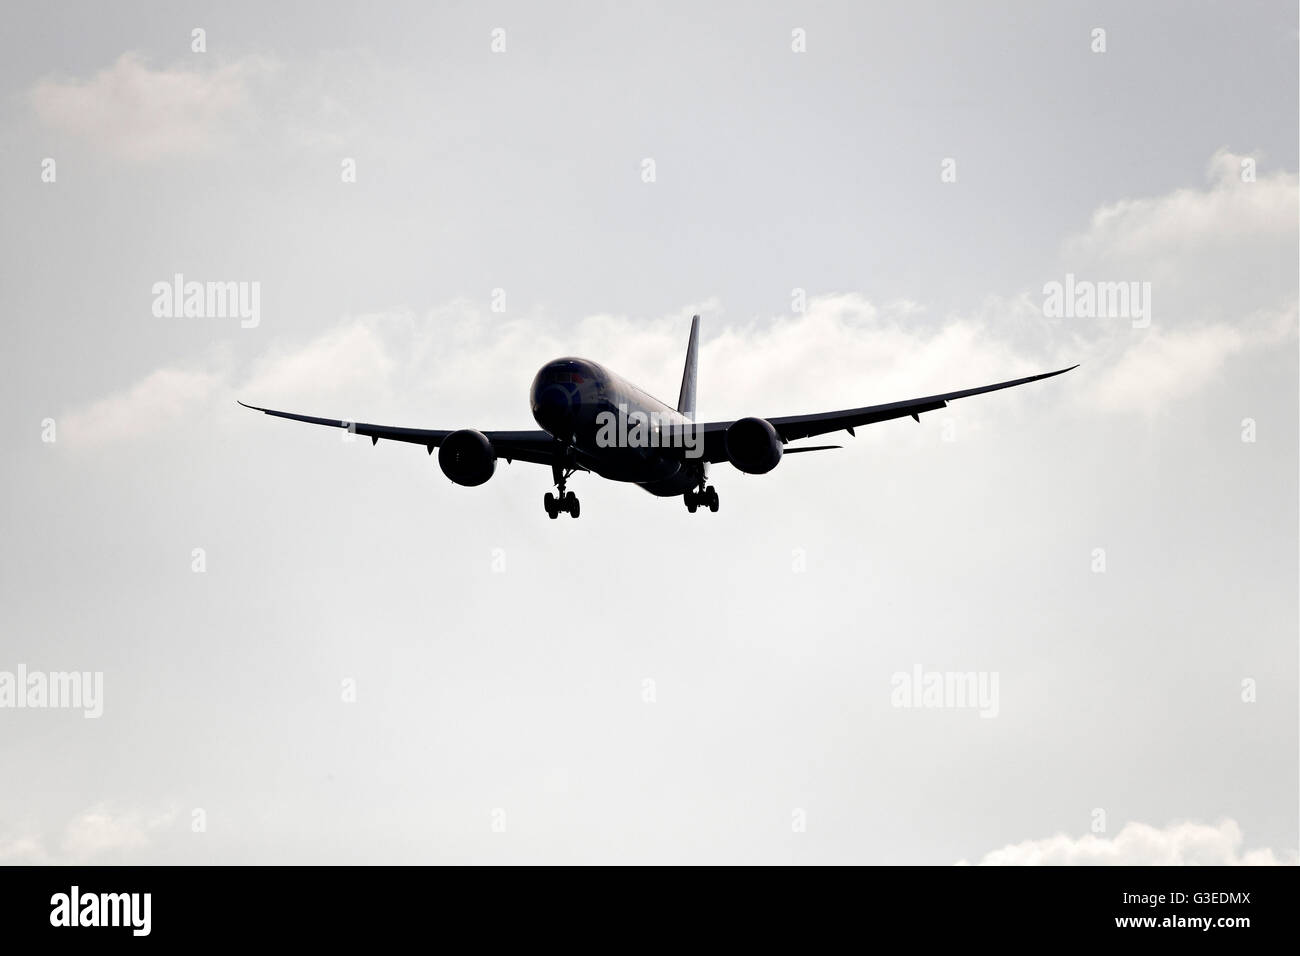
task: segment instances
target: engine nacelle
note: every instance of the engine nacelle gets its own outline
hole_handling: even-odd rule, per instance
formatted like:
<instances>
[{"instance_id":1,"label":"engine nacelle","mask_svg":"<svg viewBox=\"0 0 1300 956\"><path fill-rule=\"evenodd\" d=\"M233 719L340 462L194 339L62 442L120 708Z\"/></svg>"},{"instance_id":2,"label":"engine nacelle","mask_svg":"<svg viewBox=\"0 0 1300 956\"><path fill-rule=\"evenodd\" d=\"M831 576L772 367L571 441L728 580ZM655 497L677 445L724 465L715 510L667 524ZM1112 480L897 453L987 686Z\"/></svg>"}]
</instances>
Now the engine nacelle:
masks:
<instances>
[{"instance_id":1,"label":"engine nacelle","mask_svg":"<svg viewBox=\"0 0 1300 956\"><path fill-rule=\"evenodd\" d=\"M766 420L755 417L747 417L732 423L725 432L725 447L730 462L740 471L751 474L763 474L773 470L782 458L783 444L774 427Z\"/></svg>"},{"instance_id":2,"label":"engine nacelle","mask_svg":"<svg viewBox=\"0 0 1300 956\"><path fill-rule=\"evenodd\" d=\"M462 429L452 433L440 444L438 455L438 462L443 472L451 481L464 486L476 486L487 482L495 472L496 453L489 439L479 431L471 429Z\"/></svg>"}]
</instances>

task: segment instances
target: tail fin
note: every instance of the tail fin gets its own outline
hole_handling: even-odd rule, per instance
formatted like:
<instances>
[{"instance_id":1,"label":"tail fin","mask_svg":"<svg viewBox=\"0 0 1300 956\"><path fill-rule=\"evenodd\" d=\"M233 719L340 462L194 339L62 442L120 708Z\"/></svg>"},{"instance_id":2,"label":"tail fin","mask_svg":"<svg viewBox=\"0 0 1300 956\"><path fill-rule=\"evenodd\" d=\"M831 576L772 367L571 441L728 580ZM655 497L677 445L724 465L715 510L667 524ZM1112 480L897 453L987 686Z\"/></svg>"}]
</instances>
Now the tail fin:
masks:
<instances>
[{"instance_id":1,"label":"tail fin","mask_svg":"<svg viewBox=\"0 0 1300 956\"><path fill-rule=\"evenodd\" d=\"M700 315L693 315L687 354L678 403L678 410L689 420L694 420L696 408L696 392L698 345Z\"/></svg>"}]
</instances>

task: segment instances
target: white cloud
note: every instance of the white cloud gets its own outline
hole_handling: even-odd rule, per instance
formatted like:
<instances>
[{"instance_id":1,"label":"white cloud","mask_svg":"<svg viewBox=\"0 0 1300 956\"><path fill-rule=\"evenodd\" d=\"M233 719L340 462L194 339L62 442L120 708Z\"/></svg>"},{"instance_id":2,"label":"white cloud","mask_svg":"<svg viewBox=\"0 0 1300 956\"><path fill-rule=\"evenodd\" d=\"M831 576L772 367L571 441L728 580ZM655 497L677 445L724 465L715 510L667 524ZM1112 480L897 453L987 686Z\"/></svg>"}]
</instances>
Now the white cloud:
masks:
<instances>
[{"instance_id":1,"label":"white cloud","mask_svg":"<svg viewBox=\"0 0 1300 956\"><path fill-rule=\"evenodd\" d=\"M1295 173L1270 168L1260 159L1255 182L1242 182L1240 161L1253 158L1221 150L1210 161L1206 185L1196 188L1181 188L1159 196L1120 200L1095 210L1087 229L1062 243L1059 270L1093 281L1131 281L1151 283L1152 327L1181 328L1217 322L1236 327L1258 310L1275 309L1295 299L1295 266L1297 258L1296 209L1300 199L1300 181ZM1073 320L1074 330L1087 337L1129 333L1128 322L1099 320Z\"/></svg>"},{"instance_id":2,"label":"white cloud","mask_svg":"<svg viewBox=\"0 0 1300 956\"><path fill-rule=\"evenodd\" d=\"M1298 191L1298 175L1284 170L1270 170L1262 159L1221 149L1212 156L1207 166L1207 182L1204 188L1181 188L1160 196L1121 200L1096 209L1086 231L1067 240L1063 250L1065 259L1100 267L1113 262L1140 263L1149 267L1148 280L1159 278L1178 261L1207 252L1246 252L1262 244L1296 243L1295 214ZM1242 161L1255 160L1257 175L1254 182L1242 181Z\"/></svg>"},{"instance_id":3,"label":"white cloud","mask_svg":"<svg viewBox=\"0 0 1300 956\"><path fill-rule=\"evenodd\" d=\"M1107 411L1156 411L1192 394L1222 377L1230 360L1250 351L1280 344L1295 335L1296 311L1293 302L1282 311L1258 313L1246 317L1236 326L1218 323L1187 329L1152 329L1103 363L1087 402Z\"/></svg>"},{"instance_id":4,"label":"white cloud","mask_svg":"<svg viewBox=\"0 0 1300 956\"><path fill-rule=\"evenodd\" d=\"M135 53L124 53L111 65L88 79L42 78L28 95L37 118L48 127L67 132L114 156L131 161L147 162L208 152L229 142L239 127L252 122L253 83L277 70L275 62L258 56L222 63L197 57L193 65L153 69Z\"/></svg>"},{"instance_id":5,"label":"white cloud","mask_svg":"<svg viewBox=\"0 0 1300 956\"><path fill-rule=\"evenodd\" d=\"M90 77L46 76L27 92L27 100L37 120L49 129L62 131L117 159L140 164L215 153L238 146L243 153L257 146L336 152L360 141L389 153L405 144L383 139L368 123L367 110L360 105L409 86L410 79L396 75L391 67L365 52L334 51L288 65L272 56L250 54L226 61L213 54L195 55L166 67L149 64L139 53L129 52Z\"/></svg>"},{"instance_id":6,"label":"white cloud","mask_svg":"<svg viewBox=\"0 0 1300 956\"><path fill-rule=\"evenodd\" d=\"M103 853L121 850L135 850L149 845L155 832L171 824L175 815L171 811L147 816L137 810L115 815L103 807L96 807L76 816L66 827L62 843L63 849L69 858L75 860L89 859Z\"/></svg>"},{"instance_id":7,"label":"white cloud","mask_svg":"<svg viewBox=\"0 0 1300 956\"><path fill-rule=\"evenodd\" d=\"M1248 341L1241 331L1221 324L1200 329L1173 332L1155 331L1121 353L1117 361L1098 376L1091 398L1097 406L1114 411L1137 410L1153 411L1196 391L1221 372L1226 362L1246 347Z\"/></svg>"},{"instance_id":8,"label":"white cloud","mask_svg":"<svg viewBox=\"0 0 1300 956\"><path fill-rule=\"evenodd\" d=\"M33 835L20 835L20 836L0 838L0 864L8 865L25 864L42 864L48 862L48 856L39 838Z\"/></svg>"},{"instance_id":9,"label":"white cloud","mask_svg":"<svg viewBox=\"0 0 1300 956\"><path fill-rule=\"evenodd\" d=\"M279 395L308 396L344 392L357 387L382 387L391 377L399 363L398 356L384 339L381 317L364 316L346 321L305 344L276 347L255 363L241 390L254 398L252 403Z\"/></svg>"},{"instance_id":10,"label":"white cloud","mask_svg":"<svg viewBox=\"0 0 1300 956\"><path fill-rule=\"evenodd\" d=\"M159 369L132 387L67 416L66 433L73 443L88 444L136 437L191 413L219 396L312 413L377 421L391 407L408 416L415 400L419 418L392 424L528 428L523 392L536 366L561 354L582 354L603 362L669 402L675 397L690 311L704 314L699 413L706 418L809 412L911 398L1084 363L1068 393L1077 406L1112 413L1159 410L1214 383L1230 360L1293 340L1296 328L1294 211L1300 196L1295 175L1277 171L1243 184L1237 174L1242 156L1220 151L1211 162L1211 181L1204 189L1180 189L1161 197L1121 201L1098 210L1086 232L1065 242L1063 260L1082 277L1100 281L1154 281L1157 311L1150 328L1134 329L1128 320L1045 320L1033 295L991 296L970 313L937 319L914 301L900 300L882 307L853 292L814 298L802 314L726 323L715 299L649 320L606 314L588 316L565 334L545 316L505 319L456 300L420 316L404 311L345 318L336 327L305 343L278 343L243 376L221 366ZM1267 267L1289 255L1287 283L1278 284ZM996 400L1004 407L1027 399L1011 392ZM978 407L962 407L962 415L977 426Z\"/></svg>"},{"instance_id":11,"label":"white cloud","mask_svg":"<svg viewBox=\"0 0 1300 956\"><path fill-rule=\"evenodd\" d=\"M455 304L419 317L403 312L353 317L309 341L275 345L243 375L219 361L156 370L132 386L65 414L58 422L60 442L74 449L137 440L210 416L216 407L227 421L236 421L234 400L309 414L426 427L533 428L526 404L527 385L542 362L572 353L596 359L669 403L675 400L689 326L685 313L639 321L622 316L600 315L586 318L573 333L561 335L544 320L488 321ZM849 294L811 300L804 314L739 325L706 321L701 360L700 413L707 418L792 414L905 399L1048 371L1078 360L1078 355L1038 357L1012 349L977 319L954 319L942 324L915 321L911 310L880 309L862 296ZM991 406L962 402L961 414L972 429L981 417L1022 406L1027 397L1008 391ZM1123 368L1108 386L1111 404L1123 406L1134 387ZM1134 374L1139 389L1149 385L1140 366ZM881 437L867 429L863 441Z\"/></svg>"},{"instance_id":12,"label":"white cloud","mask_svg":"<svg viewBox=\"0 0 1300 956\"><path fill-rule=\"evenodd\" d=\"M211 400L223 381L222 373L214 370L199 368L163 368L153 372L128 388L95 401L62 417L56 422L60 440L72 447L85 447L116 443L150 434L169 424L194 415Z\"/></svg>"},{"instance_id":13,"label":"white cloud","mask_svg":"<svg viewBox=\"0 0 1300 956\"><path fill-rule=\"evenodd\" d=\"M1125 318L1077 318L1052 321L1075 336L1080 359L1089 363L1096 385L1085 404L1110 413L1160 409L1215 382L1230 360L1294 340L1297 320L1295 265L1299 253L1294 216L1300 197L1297 175L1257 161L1257 180L1243 183L1241 176L1244 155L1220 150L1211 158L1204 187L1178 189L1160 196L1120 200L1097 209L1084 231L1064 241L1054 282L1071 272L1081 281L1150 283L1150 328L1136 328Z\"/></svg>"},{"instance_id":14,"label":"white cloud","mask_svg":"<svg viewBox=\"0 0 1300 956\"><path fill-rule=\"evenodd\" d=\"M1285 860L1267 848L1242 852L1244 839L1240 826L1233 820L1227 819L1214 826L1192 822L1178 823L1161 828L1135 822L1128 823L1113 839L1089 834L1076 839L1062 834L1039 840L1030 840L990 852L979 861L980 865L1295 865L1296 853L1290 850Z\"/></svg>"},{"instance_id":15,"label":"white cloud","mask_svg":"<svg viewBox=\"0 0 1300 956\"><path fill-rule=\"evenodd\" d=\"M150 846L157 835L173 823L176 815L172 810L149 813L130 811L115 813L103 806L97 806L80 813L65 825L61 838L56 841L60 852L53 854L45 848L48 841L39 833L25 833L18 836L0 838L0 863L10 864L78 863L90 861L104 854L139 850Z\"/></svg>"}]
</instances>

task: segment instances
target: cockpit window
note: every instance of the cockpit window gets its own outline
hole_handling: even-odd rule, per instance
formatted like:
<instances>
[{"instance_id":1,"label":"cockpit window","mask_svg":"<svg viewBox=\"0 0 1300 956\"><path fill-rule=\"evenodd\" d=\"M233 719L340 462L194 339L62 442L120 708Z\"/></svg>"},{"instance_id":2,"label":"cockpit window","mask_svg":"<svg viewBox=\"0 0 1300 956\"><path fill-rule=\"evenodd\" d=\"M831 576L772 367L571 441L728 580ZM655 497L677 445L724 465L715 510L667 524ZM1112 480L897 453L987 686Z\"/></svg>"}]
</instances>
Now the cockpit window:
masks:
<instances>
[{"instance_id":1,"label":"cockpit window","mask_svg":"<svg viewBox=\"0 0 1300 956\"><path fill-rule=\"evenodd\" d=\"M558 370L554 369L547 372L543 382L548 384L557 383L568 383L570 382L580 384L584 382L584 378L581 374L564 370Z\"/></svg>"}]
</instances>

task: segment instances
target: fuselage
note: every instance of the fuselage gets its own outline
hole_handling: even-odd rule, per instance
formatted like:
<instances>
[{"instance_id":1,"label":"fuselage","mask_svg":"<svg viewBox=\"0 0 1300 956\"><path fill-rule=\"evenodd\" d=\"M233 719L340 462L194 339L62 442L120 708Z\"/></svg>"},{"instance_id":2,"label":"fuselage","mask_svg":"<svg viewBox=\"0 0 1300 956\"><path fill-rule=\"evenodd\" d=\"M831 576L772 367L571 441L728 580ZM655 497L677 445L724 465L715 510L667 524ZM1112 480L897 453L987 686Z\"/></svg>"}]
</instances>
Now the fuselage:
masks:
<instances>
[{"instance_id":1,"label":"fuselage","mask_svg":"<svg viewBox=\"0 0 1300 956\"><path fill-rule=\"evenodd\" d=\"M577 464L607 479L633 483L658 496L677 496L702 483L706 466L701 457L689 454L695 432L687 417L596 362L578 358L560 358L544 365L533 380L529 399L533 416L539 426L571 449Z\"/></svg>"}]
</instances>

